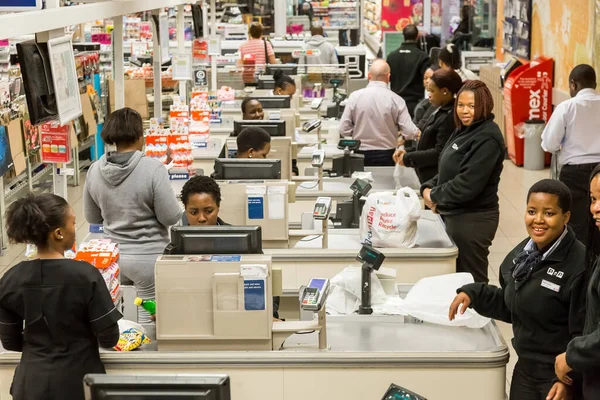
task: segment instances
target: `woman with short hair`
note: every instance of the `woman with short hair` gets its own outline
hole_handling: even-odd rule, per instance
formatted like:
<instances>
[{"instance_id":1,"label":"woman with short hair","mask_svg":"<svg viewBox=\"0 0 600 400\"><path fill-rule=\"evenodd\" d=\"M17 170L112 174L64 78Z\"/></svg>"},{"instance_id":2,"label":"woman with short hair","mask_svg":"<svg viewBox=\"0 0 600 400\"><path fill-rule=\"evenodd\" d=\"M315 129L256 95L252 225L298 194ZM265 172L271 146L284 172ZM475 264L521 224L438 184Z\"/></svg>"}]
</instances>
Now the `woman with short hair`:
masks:
<instances>
[{"instance_id":1,"label":"woman with short hair","mask_svg":"<svg viewBox=\"0 0 600 400\"><path fill-rule=\"evenodd\" d=\"M437 175L421 186L421 193L427 206L442 216L446 226L446 231L456 244L459 250L456 266L457 272L467 272L472 273L476 282L488 283L488 262L487 257L499 223L499 206L498 189L505 153L504 138L498 126L494 121L492 96L486 85L480 81L467 81L458 93L454 115L455 124L457 128L449 139L440 155Z\"/></svg>"},{"instance_id":2,"label":"woman with short hair","mask_svg":"<svg viewBox=\"0 0 600 400\"><path fill-rule=\"evenodd\" d=\"M144 143L142 120L137 112L128 107L114 111L106 120L101 136L105 143L116 146L116 151L107 153L91 166L88 172L84 190L84 212L87 221L92 224L102 224L106 236L119 245L120 255L119 264L126 281L132 281L138 292L138 296L144 299L154 299L154 268L156 260L163 252L169 241L169 227L178 223L183 212L172 189L167 170L160 161L145 156L142 151ZM150 323L151 319L148 313L140 307L138 311L140 323Z\"/></svg>"}]
</instances>

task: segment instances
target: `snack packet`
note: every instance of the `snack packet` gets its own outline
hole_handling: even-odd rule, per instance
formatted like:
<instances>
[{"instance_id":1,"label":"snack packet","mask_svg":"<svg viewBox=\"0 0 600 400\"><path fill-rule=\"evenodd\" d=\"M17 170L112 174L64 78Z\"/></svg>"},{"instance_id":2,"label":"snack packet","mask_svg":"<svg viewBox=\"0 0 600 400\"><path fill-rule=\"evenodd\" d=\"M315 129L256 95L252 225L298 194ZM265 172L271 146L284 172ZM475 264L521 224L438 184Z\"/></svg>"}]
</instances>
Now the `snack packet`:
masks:
<instances>
[{"instance_id":1,"label":"snack packet","mask_svg":"<svg viewBox=\"0 0 600 400\"><path fill-rule=\"evenodd\" d=\"M123 320L118 321L120 333L119 341L114 347L115 350L120 351L131 351L136 349L144 344L148 344L152 342L146 335L144 328L140 325L134 322L121 319Z\"/></svg>"}]
</instances>

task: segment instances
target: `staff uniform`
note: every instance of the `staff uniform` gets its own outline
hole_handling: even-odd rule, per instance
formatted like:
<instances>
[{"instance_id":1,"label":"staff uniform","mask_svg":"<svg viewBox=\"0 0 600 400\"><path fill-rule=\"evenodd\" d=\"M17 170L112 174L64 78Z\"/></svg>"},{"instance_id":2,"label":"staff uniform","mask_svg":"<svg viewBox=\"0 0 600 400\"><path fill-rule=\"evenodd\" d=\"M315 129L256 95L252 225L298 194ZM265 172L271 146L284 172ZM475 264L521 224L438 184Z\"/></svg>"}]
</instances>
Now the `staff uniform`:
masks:
<instances>
[{"instance_id":1,"label":"staff uniform","mask_svg":"<svg viewBox=\"0 0 600 400\"><path fill-rule=\"evenodd\" d=\"M9 350L22 352L21 360L16 370L11 388L11 394L14 400L84 400L83 377L89 373L106 373L99 355L99 344L105 347L112 347L118 342L119 332L117 322L122 316L113 303L103 278L97 269L85 262L65 259L38 259L20 263L6 272L0 281L0 338L4 347Z\"/></svg>"},{"instance_id":2,"label":"staff uniform","mask_svg":"<svg viewBox=\"0 0 600 400\"><path fill-rule=\"evenodd\" d=\"M84 190L84 212L87 221L92 224L103 224L105 235L119 245L120 251L119 263L124 276L134 283L140 297L146 299L153 299L155 295L154 288L154 264L169 243L169 227L178 224L183 211L172 189L165 166L159 161L145 156L139 151L125 153L111 153L103 155L100 160L92 165L88 172ZM140 323L151 323L150 316L144 309L138 308Z\"/></svg>"},{"instance_id":3,"label":"staff uniform","mask_svg":"<svg viewBox=\"0 0 600 400\"><path fill-rule=\"evenodd\" d=\"M454 99L451 102L444 106L437 109L430 117L425 125L416 147L415 151L405 153L403 160L405 166L414 168L421 183L425 183L437 175L438 167L438 159L446 143L456 128L454 120Z\"/></svg>"},{"instance_id":4,"label":"staff uniform","mask_svg":"<svg viewBox=\"0 0 600 400\"><path fill-rule=\"evenodd\" d=\"M408 41L403 43L400 47L392 51L388 56L386 61L389 65L391 70L390 83L391 89L405 100L409 112L412 118L416 106L423 97L424 88L423 81L423 77L425 72L430 65L430 59L426 52L421 49L416 41Z\"/></svg>"},{"instance_id":5,"label":"staff uniform","mask_svg":"<svg viewBox=\"0 0 600 400\"><path fill-rule=\"evenodd\" d=\"M412 121L403 99L388 88L386 82L371 81L366 88L353 92L349 97L340 124L340 135L361 140L360 150L355 152L365 156L365 166L394 166L393 155L397 146L399 131L408 139L415 139L418 133L418 129Z\"/></svg>"},{"instance_id":6,"label":"staff uniform","mask_svg":"<svg viewBox=\"0 0 600 400\"><path fill-rule=\"evenodd\" d=\"M542 134L542 147L545 151L554 153L560 150L559 162L562 166L559 179L568 186L571 192L573 201L570 224L574 229L578 239L584 244L588 244L588 234L590 213L589 180L591 172L600 161L600 142L597 135L598 116L600 115L600 95L594 89L583 89L573 98L559 104L555 109ZM597 236L599 231L595 230ZM595 242L600 243L600 239Z\"/></svg>"},{"instance_id":7,"label":"staff uniform","mask_svg":"<svg viewBox=\"0 0 600 400\"><path fill-rule=\"evenodd\" d=\"M427 122L432 113L438 108L432 105L429 100L427 94L424 99L419 102L415 108L413 119L413 122L422 132L424 128L423 125Z\"/></svg>"},{"instance_id":8,"label":"staff uniform","mask_svg":"<svg viewBox=\"0 0 600 400\"><path fill-rule=\"evenodd\" d=\"M585 247L576 238L572 229L568 227L554 244L525 261L525 269L529 261L530 272L520 277L515 278L515 270L519 268L520 261L531 255L537 248L531 239L526 239L514 248L506 257L500 267L499 273L500 287L478 283L465 285L456 292L465 292L471 299L471 307L481 315L512 324L514 335L512 343L519 358L512 378L510 398L514 400L536 400L545 399L555 380L554 364L556 356L563 353L571 339L580 335L583 330L585 301Z\"/></svg>"},{"instance_id":9,"label":"staff uniform","mask_svg":"<svg viewBox=\"0 0 600 400\"><path fill-rule=\"evenodd\" d=\"M459 250L457 261L457 272L471 272L476 282L487 282L488 262L487 257L499 223L499 207L498 188L505 152L503 135L493 120L495 116L491 115L487 119L475 122L470 126L463 126L455 131L448 141L440 156L437 175L421 186L421 195L426 188L432 188L430 195L433 202L437 204L437 210L442 216L446 225L446 231L456 244Z\"/></svg>"},{"instance_id":10,"label":"staff uniform","mask_svg":"<svg viewBox=\"0 0 600 400\"><path fill-rule=\"evenodd\" d=\"M585 400L589 400L600 399L600 260L596 259L587 292L587 296L584 328L583 335L575 338L569 343L566 352L566 360L568 365L576 371L583 374L583 394Z\"/></svg>"}]
</instances>

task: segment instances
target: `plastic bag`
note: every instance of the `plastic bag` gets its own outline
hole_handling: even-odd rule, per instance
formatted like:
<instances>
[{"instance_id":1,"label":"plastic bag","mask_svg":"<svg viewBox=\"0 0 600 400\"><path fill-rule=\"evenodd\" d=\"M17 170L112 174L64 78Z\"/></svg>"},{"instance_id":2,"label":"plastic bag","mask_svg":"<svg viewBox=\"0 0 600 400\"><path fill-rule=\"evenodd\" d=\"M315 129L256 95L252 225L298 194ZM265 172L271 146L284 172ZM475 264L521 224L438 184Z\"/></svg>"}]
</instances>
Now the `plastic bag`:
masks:
<instances>
[{"instance_id":1,"label":"plastic bag","mask_svg":"<svg viewBox=\"0 0 600 400\"><path fill-rule=\"evenodd\" d=\"M404 300L403 305L404 311L415 318L431 323L448 326L464 326L478 329L484 327L491 319L480 316L477 312L470 308L462 315L458 314L454 320L450 321L448 317L449 308L456 295L456 290L462 286L474 282L472 275L469 273L458 273L432 277L424 278L418 281L411 289Z\"/></svg>"},{"instance_id":2,"label":"plastic bag","mask_svg":"<svg viewBox=\"0 0 600 400\"><path fill-rule=\"evenodd\" d=\"M331 279L331 289L326 303L329 314L338 315L346 315L351 314L357 311L361 302L362 284L362 268L349 266ZM387 296L375 272L371 273L371 304L384 304L387 300Z\"/></svg>"},{"instance_id":3,"label":"plastic bag","mask_svg":"<svg viewBox=\"0 0 600 400\"><path fill-rule=\"evenodd\" d=\"M395 195L390 192L373 193L369 195L363 208L359 228L361 242L375 247L398 248L410 248L415 246L417 241L417 223L421 213L421 204L415 191L409 188L400 188Z\"/></svg>"},{"instance_id":4,"label":"plastic bag","mask_svg":"<svg viewBox=\"0 0 600 400\"><path fill-rule=\"evenodd\" d=\"M136 349L145 344L151 343L151 340L146 335L145 329L139 324L132 321L122 319L118 321L120 335L118 343L114 347L115 350L120 351L131 351Z\"/></svg>"},{"instance_id":5,"label":"plastic bag","mask_svg":"<svg viewBox=\"0 0 600 400\"><path fill-rule=\"evenodd\" d=\"M396 189L407 187L415 190L419 190L421 185L418 177L414 169L412 168L405 167L399 164L396 164L393 175L394 179L396 183Z\"/></svg>"}]
</instances>

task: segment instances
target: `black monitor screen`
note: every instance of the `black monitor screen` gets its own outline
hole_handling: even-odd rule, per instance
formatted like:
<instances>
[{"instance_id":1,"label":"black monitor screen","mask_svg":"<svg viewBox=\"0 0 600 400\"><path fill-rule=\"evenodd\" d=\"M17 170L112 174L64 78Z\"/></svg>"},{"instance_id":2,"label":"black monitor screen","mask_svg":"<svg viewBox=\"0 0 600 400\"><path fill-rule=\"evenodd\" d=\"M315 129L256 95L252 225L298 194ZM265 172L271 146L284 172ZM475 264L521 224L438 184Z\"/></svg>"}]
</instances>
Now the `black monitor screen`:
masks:
<instances>
[{"instance_id":1,"label":"black monitor screen","mask_svg":"<svg viewBox=\"0 0 600 400\"><path fill-rule=\"evenodd\" d=\"M171 242L165 252L172 255L220 254L262 254L262 232L259 226L180 226L171 228Z\"/></svg>"},{"instance_id":2,"label":"black monitor screen","mask_svg":"<svg viewBox=\"0 0 600 400\"><path fill-rule=\"evenodd\" d=\"M214 178L218 180L254 180L277 179L281 179L281 160L277 159L254 159L242 158L240 159L216 159L214 170Z\"/></svg>"},{"instance_id":3,"label":"black monitor screen","mask_svg":"<svg viewBox=\"0 0 600 400\"><path fill-rule=\"evenodd\" d=\"M279 64L277 65L267 65L266 68L266 75L274 75L274 73L278 70L282 70L283 74L291 76L292 75L297 75L298 71L298 65L296 64Z\"/></svg>"},{"instance_id":4,"label":"black monitor screen","mask_svg":"<svg viewBox=\"0 0 600 400\"><path fill-rule=\"evenodd\" d=\"M285 121L281 120L243 120L241 121L234 121L234 131L232 136L237 136L243 129L251 127L259 127L265 130L271 137L275 137L286 136L286 126Z\"/></svg>"},{"instance_id":5,"label":"black monitor screen","mask_svg":"<svg viewBox=\"0 0 600 400\"><path fill-rule=\"evenodd\" d=\"M91 374L84 377L85 400L221 400L231 400L229 377L225 375L101 375Z\"/></svg>"},{"instance_id":6,"label":"black monitor screen","mask_svg":"<svg viewBox=\"0 0 600 400\"><path fill-rule=\"evenodd\" d=\"M287 109L291 107L291 96L272 96L254 97L251 98L258 100L261 104L264 109Z\"/></svg>"}]
</instances>

